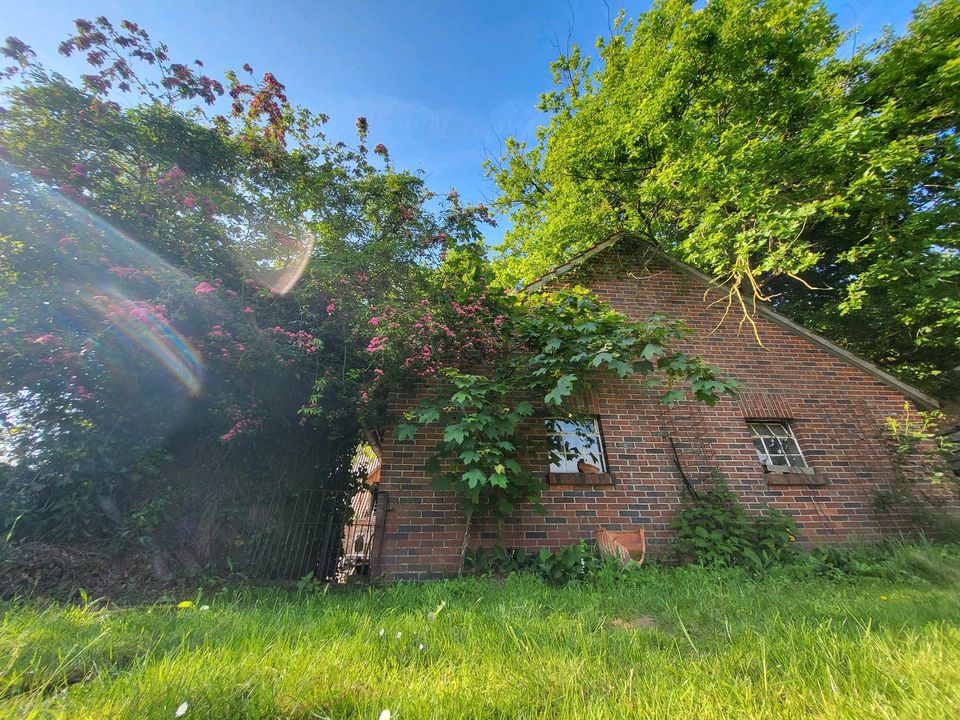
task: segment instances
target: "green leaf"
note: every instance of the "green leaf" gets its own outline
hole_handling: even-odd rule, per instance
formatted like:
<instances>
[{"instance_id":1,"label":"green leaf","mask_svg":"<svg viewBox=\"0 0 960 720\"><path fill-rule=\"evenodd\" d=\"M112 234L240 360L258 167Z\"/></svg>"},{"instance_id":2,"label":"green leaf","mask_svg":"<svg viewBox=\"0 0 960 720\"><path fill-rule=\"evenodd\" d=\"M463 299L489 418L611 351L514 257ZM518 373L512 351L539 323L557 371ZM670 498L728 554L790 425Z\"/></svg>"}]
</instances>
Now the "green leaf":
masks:
<instances>
[{"instance_id":1,"label":"green leaf","mask_svg":"<svg viewBox=\"0 0 960 720\"><path fill-rule=\"evenodd\" d=\"M567 374L559 378L555 386L544 398L544 402L549 405L557 406L562 404L563 398L571 395L573 388L573 384L577 378L575 375Z\"/></svg>"},{"instance_id":2,"label":"green leaf","mask_svg":"<svg viewBox=\"0 0 960 720\"><path fill-rule=\"evenodd\" d=\"M516 407L515 412L523 416L528 416L533 414L534 410L533 404L528 401L523 401L518 403Z\"/></svg>"},{"instance_id":3,"label":"green leaf","mask_svg":"<svg viewBox=\"0 0 960 720\"><path fill-rule=\"evenodd\" d=\"M477 487L477 486L486 482L487 478L486 474L481 470L477 468L472 468L462 474L462 480L472 489Z\"/></svg>"},{"instance_id":4,"label":"green leaf","mask_svg":"<svg viewBox=\"0 0 960 720\"><path fill-rule=\"evenodd\" d=\"M462 444L466 434L465 429L458 424L447 426L444 432L443 440L448 443L453 442L457 444Z\"/></svg>"},{"instance_id":5,"label":"green leaf","mask_svg":"<svg viewBox=\"0 0 960 720\"><path fill-rule=\"evenodd\" d=\"M415 436L417 429L414 425L406 424L402 424L397 427L397 437L399 441L413 440Z\"/></svg>"}]
</instances>

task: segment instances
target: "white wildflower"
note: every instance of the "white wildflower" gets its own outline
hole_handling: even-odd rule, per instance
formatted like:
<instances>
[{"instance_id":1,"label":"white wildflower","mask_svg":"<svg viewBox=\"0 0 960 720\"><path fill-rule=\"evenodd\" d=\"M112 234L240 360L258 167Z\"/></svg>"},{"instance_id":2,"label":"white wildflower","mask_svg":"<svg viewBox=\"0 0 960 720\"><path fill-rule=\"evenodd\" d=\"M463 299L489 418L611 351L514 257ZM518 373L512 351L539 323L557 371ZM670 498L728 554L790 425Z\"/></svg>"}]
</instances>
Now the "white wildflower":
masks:
<instances>
[{"instance_id":1,"label":"white wildflower","mask_svg":"<svg viewBox=\"0 0 960 720\"><path fill-rule=\"evenodd\" d=\"M391 713L389 709L384 709L380 714L378 720L391 720Z\"/></svg>"},{"instance_id":2,"label":"white wildflower","mask_svg":"<svg viewBox=\"0 0 960 720\"><path fill-rule=\"evenodd\" d=\"M188 707L188 703L184 702L175 710L175 717L178 718L184 716L187 711Z\"/></svg>"},{"instance_id":3,"label":"white wildflower","mask_svg":"<svg viewBox=\"0 0 960 720\"><path fill-rule=\"evenodd\" d=\"M402 635L402 633L398 631L396 635L396 639L400 639Z\"/></svg>"},{"instance_id":4,"label":"white wildflower","mask_svg":"<svg viewBox=\"0 0 960 720\"><path fill-rule=\"evenodd\" d=\"M418 649L422 651L425 649L425 645L422 643L421 642L418 646Z\"/></svg>"},{"instance_id":5,"label":"white wildflower","mask_svg":"<svg viewBox=\"0 0 960 720\"><path fill-rule=\"evenodd\" d=\"M385 629L381 628L379 632L379 637L384 637L385 633Z\"/></svg>"},{"instance_id":6,"label":"white wildflower","mask_svg":"<svg viewBox=\"0 0 960 720\"><path fill-rule=\"evenodd\" d=\"M202 611L206 611L210 609L210 606L208 605L202 605L199 609Z\"/></svg>"}]
</instances>

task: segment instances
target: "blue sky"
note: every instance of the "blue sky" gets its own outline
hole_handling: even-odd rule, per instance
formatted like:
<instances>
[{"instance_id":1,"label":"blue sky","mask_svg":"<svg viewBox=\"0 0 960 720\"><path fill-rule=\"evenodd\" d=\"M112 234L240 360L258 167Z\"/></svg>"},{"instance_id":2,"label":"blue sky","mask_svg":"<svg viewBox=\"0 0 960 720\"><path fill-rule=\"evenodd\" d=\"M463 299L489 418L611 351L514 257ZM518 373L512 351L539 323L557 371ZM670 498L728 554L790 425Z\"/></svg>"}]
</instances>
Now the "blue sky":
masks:
<instances>
[{"instance_id":1,"label":"blue sky","mask_svg":"<svg viewBox=\"0 0 960 720\"><path fill-rule=\"evenodd\" d=\"M176 60L202 59L215 77L248 61L258 73L270 70L286 85L291 101L331 115L330 135L351 140L356 116L365 115L371 126L371 141L386 143L398 167L424 169L431 188L441 192L455 186L467 201L490 200L495 190L483 177L481 164L486 154L499 152L501 141L508 136L529 137L540 119L535 107L539 94L550 87L549 62L571 41L592 52L597 35L607 34L610 19L622 3L585 0L380 1L268 0L131 2L74 0L7 2L0 21L0 36L15 35L32 46L46 66L75 76L78 63L57 56L56 45L71 33L73 18L105 15L115 22L127 18L144 26L155 39L167 42ZM861 27L860 39L874 38L885 24L904 31L916 1L827 1L842 28ZM625 3L629 15L644 11L649 2ZM488 241L496 242L504 229L489 230Z\"/></svg>"}]
</instances>

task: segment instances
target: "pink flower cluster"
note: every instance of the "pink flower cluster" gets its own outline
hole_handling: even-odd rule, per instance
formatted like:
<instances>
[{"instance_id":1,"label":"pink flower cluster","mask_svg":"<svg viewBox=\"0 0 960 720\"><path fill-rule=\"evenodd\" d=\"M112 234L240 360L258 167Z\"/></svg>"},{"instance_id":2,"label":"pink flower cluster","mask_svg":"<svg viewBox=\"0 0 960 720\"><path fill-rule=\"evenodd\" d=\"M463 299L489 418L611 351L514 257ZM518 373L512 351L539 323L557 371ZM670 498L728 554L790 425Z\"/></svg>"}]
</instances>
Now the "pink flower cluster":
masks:
<instances>
[{"instance_id":1,"label":"pink flower cluster","mask_svg":"<svg viewBox=\"0 0 960 720\"><path fill-rule=\"evenodd\" d=\"M229 430L221 436L221 440L226 443L230 442L238 437L249 434L263 427L263 419L258 417L247 417L237 420Z\"/></svg>"},{"instance_id":2,"label":"pink flower cluster","mask_svg":"<svg viewBox=\"0 0 960 720\"><path fill-rule=\"evenodd\" d=\"M176 189L185 174L183 170L176 166L174 166L160 176L156 183L166 189Z\"/></svg>"},{"instance_id":3,"label":"pink flower cluster","mask_svg":"<svg viewBox=\"0 0 960 720\"><path fill-rule=\"evenodd\" d=\"M135 268L119 266L114 266L107 269L107 272L112 274L121 279L138 278L142 275L141 271Z\"/></svg>"},{"instance_id":4,"label":"pink flower cluster","mask_svg":"<svg viewBox=\"0 0 960 720\"><path fill-rule=\"evenodd\" d=\"M207 338L219 346L219 353L222 358L228 359L232 358L231 351L241 355L246 349L244 344L234 339L232 333L220 324L212 325L210 332L207 333Z\"/></svg>"},{"instance_id":5,"label":"pink flower cluster","mask_svg":"<svg viewBox=\"0 0 960 720\"><path fill-rule=\"evenodd\" d=\"M267 329L267 331L272 333L277 336L282 336L288 340L304 353L309 355L317 352L318 348L315 342L316 338L311 334L303 330L295 332L286 329L279 325Z\"/></svg>"}]
</instances>

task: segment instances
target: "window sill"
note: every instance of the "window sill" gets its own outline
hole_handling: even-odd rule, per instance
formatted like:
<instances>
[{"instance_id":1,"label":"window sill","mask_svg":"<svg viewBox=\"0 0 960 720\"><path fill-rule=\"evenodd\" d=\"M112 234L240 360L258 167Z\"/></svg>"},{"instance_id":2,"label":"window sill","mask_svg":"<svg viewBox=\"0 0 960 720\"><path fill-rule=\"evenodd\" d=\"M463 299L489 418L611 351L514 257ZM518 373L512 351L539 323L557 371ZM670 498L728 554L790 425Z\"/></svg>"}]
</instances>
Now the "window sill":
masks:
<instances>
[{"instance_id":1,"label":"window sill","mask_svg":"<svg viewBox=\"0 0 960 720\"><path fill-rule=\"evenodd\" d=\"M554 473L547 473L546 480L547 485L578 485L582 486L615 485L615 480L611 473Z\"/></svg>"},{"instance_id":2,"label":"window sill","mask_svg":"<svg viewBox=\"0 0 960 720\"><path fill-rule=\"evenodd\" d=\"M771 467L765 466L764 469L768 484L775 485L824 485L828 484L827 479L821 475L818 475L813 468L805 467L785 467L777 466Z\"/></svg>"}]
</instances>

